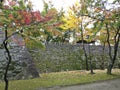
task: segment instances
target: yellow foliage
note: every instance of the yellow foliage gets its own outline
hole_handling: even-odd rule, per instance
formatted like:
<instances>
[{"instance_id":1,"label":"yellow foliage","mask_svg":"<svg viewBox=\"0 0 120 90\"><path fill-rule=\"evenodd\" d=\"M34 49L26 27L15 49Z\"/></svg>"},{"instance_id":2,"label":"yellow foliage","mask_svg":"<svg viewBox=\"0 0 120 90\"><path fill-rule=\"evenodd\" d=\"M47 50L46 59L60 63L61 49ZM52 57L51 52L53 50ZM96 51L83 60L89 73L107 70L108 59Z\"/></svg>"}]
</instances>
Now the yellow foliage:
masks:
<instances>
[{"instance_id":1,"label":"yellow foliage","mask_svg":"<svg viewBox=\"0 0 120 90\"><path fill-rule=\"evenodd\" d=\"M79 6L80 4L77 0L75 4L77 6Z\"/></svg>"},{"instance_id":2,"label":"yellow foliage","mask_svg":"<svg viewBox=\"0 0 120 90\"><path fill-rule=\"evenodd\" d=\"M62 17L62 22L63 20L64 24L60 26L61 28L65 30L71 29L74 30L72 29L77 29L79 26L81 22L81 19L75 15L73 11L71 10L69 10L67 14Z\"/></svg>"}]
</instances>

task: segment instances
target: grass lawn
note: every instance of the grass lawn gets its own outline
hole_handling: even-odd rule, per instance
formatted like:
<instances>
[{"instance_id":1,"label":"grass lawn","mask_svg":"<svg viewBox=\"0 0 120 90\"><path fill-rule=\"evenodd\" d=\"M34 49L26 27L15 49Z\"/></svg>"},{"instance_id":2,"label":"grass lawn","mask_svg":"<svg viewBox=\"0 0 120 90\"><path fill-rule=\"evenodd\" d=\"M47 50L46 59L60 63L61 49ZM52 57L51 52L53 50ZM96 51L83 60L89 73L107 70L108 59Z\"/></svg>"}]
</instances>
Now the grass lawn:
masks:
<instances>
[{"instance_id":1,"label":"grass lawn","mask_svg":"<svg viewBox=\"0 0 120 90\"><path fill-rule=\"evenodd\" d=\"M55 73L41 74L41 78L32 79L26 80L20 80L10 81L9 88L9 90L35 90L39 88L49 87L58 86L62 86L71 85L80 84L91 83L96 81L107 80L116 78L120 78L120 69L114 69L113 71L113 75L108 75L106 74L106 70L96 70L93 72L97 73L93 75L89 74L89 71L78 71L80 70L75 71L59 72ZM4 82L0 82L0 90L4 90Z\"/></svg>"}]
</instances>

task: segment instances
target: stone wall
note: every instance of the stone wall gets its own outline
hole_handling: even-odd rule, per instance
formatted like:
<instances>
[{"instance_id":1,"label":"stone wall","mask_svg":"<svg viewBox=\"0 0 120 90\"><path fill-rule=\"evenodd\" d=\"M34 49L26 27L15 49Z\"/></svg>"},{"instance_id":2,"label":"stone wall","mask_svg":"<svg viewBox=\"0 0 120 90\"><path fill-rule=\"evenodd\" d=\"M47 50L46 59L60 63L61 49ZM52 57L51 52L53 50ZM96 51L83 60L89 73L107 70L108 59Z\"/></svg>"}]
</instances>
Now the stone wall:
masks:
<instances>
[{"instance_id":1,"label":"stone wall","mask_svg":"<svg viewBox=\"0 0 120 90\"><path fill-rule=\"evenodd\" d=\"M81 69L85 69L85 59L83 51L82 46L81 44L77 44L75 45L59 43L60 44L56 43L49 43L45 45L47 47L43 50L44 49L39 50L35 50L31 51L35 61L36 61L37 66L38 66L40 71L43 72L59 71L64 70L68 70ZM85 45L85 48L87 52L87 53L89 57L89 52L91 57L92 57L92 61L95 69L98 68L106 68L108 64L109 59L110 61L108 54L108 47L105 47L104 53L103 50L103 46L99 45L99 46L92 45L88 46L90 45ZM120 47L119 50L117 58L119 58L120 59ZM117 60L116 65L117 66L118 61L120 62L120 60L119 60ZM89 60L90 62L90 59Z\"/></svg>"},{"instance_id":2,"label":"stone wall","mask_svg":"<svg viewBox=\"0 0 120 90\"><path fill-rule=\"evenodd\" d=\"M27 78L32 76L33 77L38 77L38 73L35 67L35 65L37 65L39 72L53 72L67 70L76 70L85 69L85 59L83 50L81 44L71 45L72 44L54 43L49 43L45 44L45 49L27 50L23 41L22 37L18 36L20 35L16 35L10 38L9 48L12 56L12 61L13 61L11 65L11 71L9 71L9 76L14 77L15 77L15 79ZM85 45L85 48L87 52L88 56L90 55L92 59L92 64L93 62L94 69L99 68L106 68L108 64L109 59L110 61L108 54L108 47L105 47L104 53L103 50L103 46L87 45ZM1 46L0 51L0 73L2 72L3 73L5 68L6 64L5 51L2 46ZM117 68L120 61L120 47L118 51L118 54L117 59L118 59L115 65ZM4 39L4 34L0 29L0 46L2 43L2 42ZM34 58L35 63L37 64L34 64L33 60ZM31 53L31 55L30 55L29 50ZM90 58L89 61L90 63ZM1 77L2 79L2 77L0 74ZM32 55L32 58L31 56ZM14 69L16 70L13 70Z\"/></svg>"},{"instance_id":3,"label":"stone wall","mask_svg":"<svg viewBox=\"0 0 120 90\"><path fill-rule=\"evenodd\" d=\"M8 47L10 51L10 53L12 57L12 62L9 69L8 75L9 79L21 79L32 78L39 77L39 73L38 72L31 56L29 52L25 46L25 44L22 37L16 34L17 35L15 35L10 38L9 37ZM0 79L3 79L3 74L5 70L5 67L7 63L6 56L6 52L2 45L2 43L4 39L4 33L1 29L0 31Z\"/></svg>"}]
</instances>

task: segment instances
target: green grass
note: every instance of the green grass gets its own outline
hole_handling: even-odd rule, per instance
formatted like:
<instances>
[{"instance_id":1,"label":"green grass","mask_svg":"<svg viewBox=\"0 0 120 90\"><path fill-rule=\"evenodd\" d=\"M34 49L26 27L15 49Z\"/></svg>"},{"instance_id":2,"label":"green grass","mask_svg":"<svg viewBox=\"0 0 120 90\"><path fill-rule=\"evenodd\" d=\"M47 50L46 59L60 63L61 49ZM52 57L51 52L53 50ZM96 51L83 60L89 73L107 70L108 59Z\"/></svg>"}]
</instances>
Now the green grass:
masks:
<instances>
[{"instance_id":1,"label":"green grass","mask_svg":"<svg viewBox=\"0 0 120 90\"><path fill-rule=\"evenodd\" d=\"M74 85L79 84L91 83L96 81L107 80L116 78L120 78L120 70L118 69L113 71L113 75L107 75L105 69L104 71L98 70L95 71L96 74L92 75L88 73L90 72L86 71L75 71L61 72L53 73L45 74L41 74L41 78L32 79L26 80L22 80L10 81L9 88L9 90L35 90L39 88L49 87L58 86ZM4 82L0 82L0 90L4 90Z\"/></svg>"}]
</instances>

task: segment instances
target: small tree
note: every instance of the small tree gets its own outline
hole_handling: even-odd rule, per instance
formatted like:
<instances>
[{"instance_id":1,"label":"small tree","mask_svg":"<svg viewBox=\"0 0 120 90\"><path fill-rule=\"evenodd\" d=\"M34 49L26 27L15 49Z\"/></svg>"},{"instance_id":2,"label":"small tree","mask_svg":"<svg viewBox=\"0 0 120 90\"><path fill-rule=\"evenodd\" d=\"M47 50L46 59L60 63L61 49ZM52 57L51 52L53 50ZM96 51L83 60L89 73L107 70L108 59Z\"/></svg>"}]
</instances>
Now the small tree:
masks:
<instances>
[{"instance_id":1,"label":"small tree","mask_svg":"<svg viewBox=\"0 0 120 90\"><path fill-rule=\"evenodd\" d=\"M120 12L118 4L120 4L120 1L118 0L115 1L110 4L111 8L107 8L106 5L107 4L110 2L106 0L107 1L103 1L97 0L98 1L92 0L91 4L90 5L92 10L93 8L93 11L91 11L91 15L85 15L90 17L94 19L95 19L94 27L95 33L95 34L104 29L106 32L106 39L105 39L108 44L109 51L109 55L110 59L108 63L107 74L111 74L112 73L112 69L116 60L116 56L117 56L118 49L120 38L120 15L119 10ZM116 5L118 7L112 7L112 5ZM95 3L93 5L93 2L97 2Z\"/></svg>"}]
</instances>

